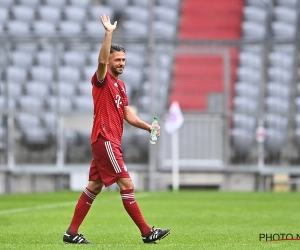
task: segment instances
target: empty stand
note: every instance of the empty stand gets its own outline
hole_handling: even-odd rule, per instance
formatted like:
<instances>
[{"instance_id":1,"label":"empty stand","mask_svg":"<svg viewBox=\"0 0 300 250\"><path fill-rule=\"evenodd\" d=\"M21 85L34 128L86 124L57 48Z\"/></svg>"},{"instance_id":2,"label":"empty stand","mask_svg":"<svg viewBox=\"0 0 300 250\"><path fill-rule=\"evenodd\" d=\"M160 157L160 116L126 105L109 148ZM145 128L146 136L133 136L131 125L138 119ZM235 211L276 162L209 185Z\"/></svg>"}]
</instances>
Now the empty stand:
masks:
<instances>
[{"instance_id":1,"label":"empty stand","mask_svg":"<svg viewBox=\"0 0 300 250\"><path fill-rule=\"evenodd\" d=\"M241 36L241 32L240 25L242 21L242 13L243 1L239 0L230 0L224 1L212 0L208 5L206 0L183 0L181 7L181 14L182 14L179 26L179 38L184 39L239 39Z\"/></svg>"}]
</instances>

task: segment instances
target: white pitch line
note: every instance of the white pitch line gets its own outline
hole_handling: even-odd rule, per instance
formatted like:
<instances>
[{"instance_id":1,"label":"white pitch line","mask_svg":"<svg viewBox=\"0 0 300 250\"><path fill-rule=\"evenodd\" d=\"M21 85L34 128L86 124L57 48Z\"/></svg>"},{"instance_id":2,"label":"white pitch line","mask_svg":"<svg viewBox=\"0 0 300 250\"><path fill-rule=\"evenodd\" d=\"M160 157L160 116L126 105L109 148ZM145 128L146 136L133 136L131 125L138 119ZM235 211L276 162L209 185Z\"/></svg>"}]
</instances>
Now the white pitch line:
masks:
<instances>
[{"instance_id":1,"label":"white pitch line","mask_svg":"<svg viewBox=\"0 0 300 250\"><path fill-rule=\"evenodd\" d=\"M0 209L0 215L15 213L21 213L29 211L38 210L43 210L57 208L70 206L74 206L77 202L73 201L71 202L60 203L45 205L41 206L27 207L13 209L3 210L1 211ZM137 199L143 198L149 196L149 194L138 194L137 197ZM110 197L114 199L117 197Z\"/></svg>"},{"instance_id":2,"label":"white pitch line","mask_svg":"<svg viewBox=\"0 0 300 250\"><path fill-rule=\"evenodd\" d=\"M17 213L21 213L34 210L43 210L55 208L71 206L72 204L72 206L76 204L76 202L66 202L68 203L63 203L51 204L42 206L28 207L20 208L5 210L0 211L0 215L4 214Z\"/></svg>"}]
</instances>

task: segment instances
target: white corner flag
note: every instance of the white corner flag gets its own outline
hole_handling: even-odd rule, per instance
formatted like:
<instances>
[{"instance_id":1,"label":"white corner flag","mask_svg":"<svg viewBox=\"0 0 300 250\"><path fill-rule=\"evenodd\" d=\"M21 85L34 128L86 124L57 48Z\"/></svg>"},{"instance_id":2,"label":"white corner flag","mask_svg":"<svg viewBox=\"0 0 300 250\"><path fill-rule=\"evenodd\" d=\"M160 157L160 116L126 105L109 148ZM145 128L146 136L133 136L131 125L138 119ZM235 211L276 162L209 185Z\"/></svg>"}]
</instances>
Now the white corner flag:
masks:
<instances>
[{"instance_id":1,"label":"white corner flag","mask_svg":"<svg viewBox=\"0 0 300 250\"><path fill-rule=\"evenodd\" d=\"M172 134L173 133L181 127L184 121L184 117L183 116L178 102L177 101L173 101L170 106L169 111L169 113L167 119L165 123L165 129L168 133Z\"/></svg>"},{"instance_id":2,"label":"white corner flag","mask_svg":"<svg viewBox=\"0 0 300 250\"><path fill-rule=\"evenodd\" d=\"M169 133L173 135L171 135L172 139L172 190L174 191L178 191L179 189L179 139L178 130L182 125L184 121L184 117L183 116L178 102L177 101L173 101L170 106L169 110L169 114L165 123L165 130Z\"/></svg>"}]
</instances>

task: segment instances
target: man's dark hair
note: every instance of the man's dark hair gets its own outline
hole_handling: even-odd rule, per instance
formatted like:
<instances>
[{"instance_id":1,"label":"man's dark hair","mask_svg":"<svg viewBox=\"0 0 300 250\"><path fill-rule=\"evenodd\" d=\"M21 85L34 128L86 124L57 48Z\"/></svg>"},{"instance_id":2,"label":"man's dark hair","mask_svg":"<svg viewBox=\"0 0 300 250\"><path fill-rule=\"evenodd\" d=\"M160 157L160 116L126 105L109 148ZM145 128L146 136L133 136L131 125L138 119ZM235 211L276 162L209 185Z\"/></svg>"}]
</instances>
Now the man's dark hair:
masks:
<instances>
[{"instance_id":1,"label":"man's dark hair","mask_svg":"<svg viewBox=\"0 0 300 250\"><path fill-rule=\"evenodd\" d=\"M120 52L124 52L125 54L125 48L124 48L120 45L116 44L112 44L110 48L110 54L111 54L116 51Z\"/></svg>"}]
</instances>

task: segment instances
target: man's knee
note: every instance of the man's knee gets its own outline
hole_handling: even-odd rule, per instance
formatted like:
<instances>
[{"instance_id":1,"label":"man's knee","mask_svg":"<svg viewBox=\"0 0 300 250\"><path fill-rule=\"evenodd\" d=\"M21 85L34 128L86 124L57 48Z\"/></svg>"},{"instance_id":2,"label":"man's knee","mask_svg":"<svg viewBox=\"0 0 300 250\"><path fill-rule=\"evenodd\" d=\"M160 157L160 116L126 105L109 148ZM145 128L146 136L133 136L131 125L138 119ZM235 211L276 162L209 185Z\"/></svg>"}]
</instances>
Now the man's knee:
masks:
<instances>
[{"instance_id":1,"label":"man's knee","mask_svg":"<svg viewBox=\"0 0 300 250\"><path fill-rule=\"evenodd\" d=\"M120 191L131 189L134 189L134 184L130 178L119 178L117 181L117 183L120 189Z\"/></svg>"},{"instance_id":2,"label":"man's knee","mask_svg":"<svg viewBox=\"0 0 300 250\"><path fill-rule=\"evenodd\" d=\"M99 180L94 180L96 181L89 181L87 187L90 191L96 194L99 194L101 191L103 187L103 183Z\"/></svg>"}]
</instances>

